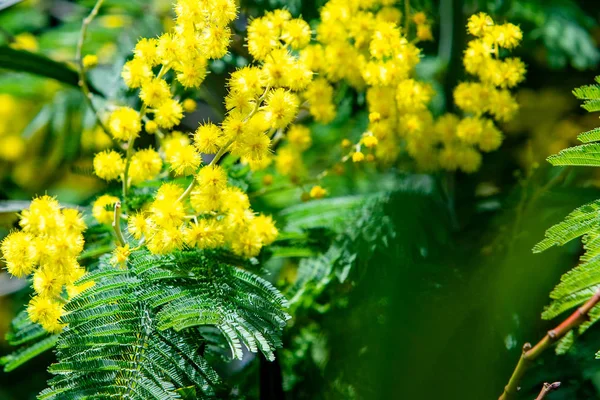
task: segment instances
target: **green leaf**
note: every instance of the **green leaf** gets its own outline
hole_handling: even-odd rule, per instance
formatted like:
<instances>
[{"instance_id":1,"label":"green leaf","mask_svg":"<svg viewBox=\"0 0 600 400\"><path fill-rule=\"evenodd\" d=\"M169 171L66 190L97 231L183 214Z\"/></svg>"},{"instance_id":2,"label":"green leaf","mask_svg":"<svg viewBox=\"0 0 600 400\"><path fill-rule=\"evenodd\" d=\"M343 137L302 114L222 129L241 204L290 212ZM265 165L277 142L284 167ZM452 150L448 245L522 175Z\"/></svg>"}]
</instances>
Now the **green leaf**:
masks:
<instances>
[{"instance_id":1,"label":"green leaf","mask_svg":"<svg viewBox=\"0 0 600 400\"><path fill-rule=\"evenodd\" d=\"M343 223L348 216L348 212L357 208L366 201L366 196L348 196L346 197L341 197L311 201L303 204L292 206L280 212L279 216L286 220L288 230L292 231L297 230L302 230L326 226L331 227L336 224Z\"/></svg>"},{"instance_id":2,"label":"green leaf","mask_svg":"<svg viewBox=\"0 0 600 400\"><path fill-rule=\"evenodd\" d=\"M45 77L50 78L74 87L78 87L79 77L77 72L66 64L55 61L42 55L22 50L18 50L5 46L0 46L0 68L22 72L26 72ZM97 94L101 94L99 91L90 86L91 91Z\"/></svg>"},{"instance_id":3,"label":"green leaf","mask_svg":"<svg viewBox=\"0 0 600 400\"><path fill-rule=\"evenodd\" d=\"M577 88L573 90L573 94L579 99L584 100L589 100L600 99L600 85L593 84L595 85L588 85Z\"/></svg>"},{"instance_id":4,"label":"green leaf","mask_svg":"<svg viewBox=\"0 0 600 400\"><path fill-rule=\"evenodd\" d=\"M565 149L559 152L558 154L551 156L547 159L553 166L600 166L600 143L591 143Z\"/></svg>"},{"instance_id":5,"label":"green leaf","mask_svg":"<svg viewBox=\"0 0 600 400\"><path fill-rule=\"evenodd\" d=\"M594 142L595 141L599 141L600 139L600 128L595 128L591 130L578 135L578 140L579 140L584 143Z\"/></svg>"},{"instance_id":6,"label":"green leaf","mask_svg":"<svg viewBox=\"0 0 600 400\"><path fill-rule=\"evenodd\" d=\"M289 317L285 310L287 301L270 283L248 271L224 262L218 252L182 251L167 255L152 255L146 250L137 250L130 255L127 269L116 269L111 265L109 255L101 257L98 269L85 275L78 283L94 281L94 286L82 292L65 305L65 314L62 320L67 326L61 334L56 347L57 362L50 367L50 372L57 375L48 382L50 387L40 394L39 399L122 398L149 399L214 398L221 389L221 379L205 358L205 353L218 350L222 356L222 342L229 345L234 357L241 359L243 355L242 345L254 352L262 351L268 359L274 359L274 349L281 346L281 331ZM221 336L212 336L204 330L208 328L221 331ZM214 337L220 338L216 346Z\"/></svg>"},{"instance_id":7,"label":"green leaf","mask_svg":"<svg viewBox=\"0 0 600 400\"><path fill-rule=\"evenodd\" d=\"M575 337L574 331L570 331L559 341L555 349L555 353L558 355L563 355L567 353L571 348L574 343Z\"/></svg>"},{"instance_id":8,"label":"green leaf","mask_svg":"<svg viewBox=\"0 0 600 400\"><path fill-rule=\"evenodd\" d=\"M545 234L546 238L535 246L533 250L536 254L556 245L560 246L578 237L591 232L598 227L600 212L600 199L578 208L569 214L564 221L548 229Z\"/></svg>"},{"instance_id":9,"label":"green leaf","mask_svg":"<svg viewBox=\"0 0 600 400\"><path fill-rule=\"evenodd\" d=\"M0 358L0 365L4 365L4 372L11 372L28 361L48 350L52 349L56 344L58 340L58 335L52 335L30 346L24 347L4 357Z\"/></svg>"}]
</instances>

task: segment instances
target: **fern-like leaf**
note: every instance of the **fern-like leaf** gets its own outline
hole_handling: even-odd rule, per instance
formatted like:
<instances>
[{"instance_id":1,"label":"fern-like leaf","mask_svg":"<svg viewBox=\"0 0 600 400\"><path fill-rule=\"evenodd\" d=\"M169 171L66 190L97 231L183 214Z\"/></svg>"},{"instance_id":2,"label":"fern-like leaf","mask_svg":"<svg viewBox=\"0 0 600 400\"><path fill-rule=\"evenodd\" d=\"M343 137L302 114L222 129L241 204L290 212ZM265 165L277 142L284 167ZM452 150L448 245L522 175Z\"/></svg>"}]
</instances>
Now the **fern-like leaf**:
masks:
<instances>
[{"instance_id":1,"label":"fern-like leaf","mask_svg":"<svg viewBox=\"0 0 600 400\"><path fill-rule=\"evenodd\" d=\"M589 100L600 99L600 85L594 84L590 85L585 85L581 87L574 89L573 92L576 98L583 100Z\"/></svg>"},{"instance_id":2,"label":"fern-like leaf","mask_svg":"<svg viewBox=\"0 0 600 400\"><path fill-rule=\"evenodd\" d=\"M555 245L562 245L578 237L583 236L585 253L581 256L579 265L561 277L561 281L550 294L552 302L543 312L542 317L546 319L554 318L585 303L596 294L600 287L600 200L596 200L575 210L562 222L550 228L546 233L546 238L534 247L534 252L541 252ZM578 135L579 140L587 144L563 150L558 154L547 158L554 165L600 166L600 143L590 143L600 140L600 127ZM600 305L595 305L587 314L587 321L577 327L577 332L572 331L559 342L556 352L563 355L572 345L577 334L581 334L588 329L600 319ZM584 100L583 108L589 111L600 111L600 85L596 84L575 89L573 93L578 98ZM600 77L596 77L596 82L600 84Z\"/></svg>"},{"instance_id":3,"label":"fern-like leaf","mask_svg":"<svg viewBox=\"0 0 600 400\"><path fill-rule=\"evenodd\" d=\"M341 220L346 222L342 224L337 236L327 251L317 256L301 260L294 285L289 288L287 294L294 309L299 307L305 302L309 305L327 288L332 281L345 282L355 265L359 255L368 259L377 247L387 245L388 240L394 236L394 231L383 210L383 206L389 200L387 195L378 194L370 196L354 199L346 204L346 208L339 212ZM291 222L294 228L298 226L295 219Z\"/></svg>"},{"instance_id":4,"label":"fern-like leaf","mask_svg":"<svg viewBox=\"0 0 600 400\"><path fill-rule=\"evenodd\" d=\"M576 238L592 232L599 226L600 220L600 200L597 200L578 208L569 214L564 221L548 229L545 234L546 238L535 246L533 252L541 252L553 246L560 246Z\"/></svg>"},{"instance_id":5,"label":"fern-like leaf","mask_svg":"<svg viewBox=\"0 0 600 400\"><path fill-rule=\"evenodd\" d=\"M600 85L591 85L583 86L574 90L573 93L578 99L584 100L582 107L589 112L593 112L600 111Z\"/></svg>"},{"instance_id":6,"label":"fern-like leaf","mask_svg":"<svg viewBox=\"0 0 600 400\"><path fill-rule=\"evenodd\" d=\"M600 141L600 128L595 128L589 131L585 132L584 132L578 135L578 140L579 140L584 143L588 143L596 141Z\"/></svg>"},{"instance_id":7,"label":"fern-like leaf","mask_svg":"<svg viewBox=\"0 0 600 400\"><path fill-rule=\"evenodd\" d=\"M123 398L150 399L213 398L222 390L222 381L203 356L209 349L219 347L212 344L214 340L204 338L205 327L215 326L229 344L234 357L241 358L243 354L242 345L255 352L261 350L267 358L273 359L274 349L281 345L280 334L289 316L285 311L286 300L272 285L252 273L237 267L220 262L216 255L193 251L185 251L163 256L156 256L142 250L131 253L126 270L111 267L107 257L102 258L99 269L86 275L79 283L94 281L95 285L74 298L65 306L66 314L63 319L67 326L60 335L56 352L58 361L49 368L56 376L49 381L50 387L40 394L39 399Z\"/></svg>"},{"instance_id":8,"label":"fern-like leaf","mask_svg":"<svg viewBox=\"0 0 600 400\"><path fill-rule=\"evenodd\" d=\"M548 161L555 166L600 166L600 143L590 143L565 149L559 152L558 154L548 157Z\"/></svg>"},{"instance_id":9,"label":"fern-like leaf","mask_svg":"<svg viewBox=\"0 0 600 400\"><path fill-rule=\"evenodd\" d=\"M13 320L9 331L6 336L7 342L12 346L19 346L14 352L0 358L0 365L4 365L4 372L10 372L39 355L53 348L58 339L58 335L52 335L47 333L41 326L30 321L26 311L21 311Z\"/></svg>"}]
</instances>

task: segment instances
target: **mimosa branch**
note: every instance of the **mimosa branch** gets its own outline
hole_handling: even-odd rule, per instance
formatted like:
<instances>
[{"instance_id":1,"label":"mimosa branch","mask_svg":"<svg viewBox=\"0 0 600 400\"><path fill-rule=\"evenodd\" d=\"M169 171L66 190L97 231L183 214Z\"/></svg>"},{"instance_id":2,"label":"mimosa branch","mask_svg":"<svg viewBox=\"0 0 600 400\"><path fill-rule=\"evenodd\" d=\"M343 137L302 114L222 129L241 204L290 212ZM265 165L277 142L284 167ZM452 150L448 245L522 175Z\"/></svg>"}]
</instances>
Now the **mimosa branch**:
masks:
<instances>
[{"instance_id":1,"label":"mimosa branch","mask_svg":"<svg viewBox=\"0 0 600 400\"><path fill-rule=\"evenodd\" d=\"M562 382L555 382L551 384L549 383L544 383L543 387L541 391L535 400L543 400L546 396L546 395L552 391L556 390L560 387L561 383Z\"/></svg>"},{"instance_id":2,"label":"mimosa branch","mask_svg":"<svg viewBox=\"0 0 600 400\"><path fill-rule=\"evenodd\" d=\"M85 74L86 69L83 63L82 51L86 36L88 27L97 15L104 0L98 0L90 13L83 21L78 41L76 53L76 60L78 68L79 78L79 85L82 90L85 99L88 105L95 115L98 125L103 129L106 134L110 136L109 130L103 122L95 105L93 104L92 95L88 85Z\"/></svg>"},{"instance_id":3,"label":"mimosa branch","mask_svg":"<svg viewBox=\"0 0 600 400\"><path fill-rule=\"evenodd\" d=\"M534 347L529 343L525 343L521 357L518 362L508 383L505 387L503 393L498 400L505 400L512 399L520 388L519 385L528 368L543 352L553 344L565 336L569 332L580 325L587 320L591 309L599 303L600 299L600 288L589 300L555 328L551 330Z\"/></svg>"}]
</instances>

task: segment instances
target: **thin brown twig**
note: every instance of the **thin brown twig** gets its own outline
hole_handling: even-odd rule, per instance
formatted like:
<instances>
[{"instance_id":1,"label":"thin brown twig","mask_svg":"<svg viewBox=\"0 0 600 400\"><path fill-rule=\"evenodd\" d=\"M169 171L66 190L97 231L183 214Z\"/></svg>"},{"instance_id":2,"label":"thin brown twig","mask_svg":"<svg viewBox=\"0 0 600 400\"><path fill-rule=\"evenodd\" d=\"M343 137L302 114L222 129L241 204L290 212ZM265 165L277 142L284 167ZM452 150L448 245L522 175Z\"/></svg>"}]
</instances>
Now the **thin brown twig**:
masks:
<instances>
[{"instance_id":1,"label":"thin brown twig","mask_svg":"<svg viewBox=\"0 0 600 400\"><path fill-rule=\"evenodd\" d=\"M572 330L576 328L588 319L590 310L600 302L600 289L598 289L592 297L583 305L556 327L548 332L545 337L534 346L529 343L524 344L522 354L499 400L505 400L512 399L519 390L519 385L528 368L541 354L553 344L559 340Z\"/></svg>"},{"instance_id":2,"label":"thin brown twig","mask_svg":"<svg viewBox=\"0 0 600 400\"><path fill-rule=\"evenodd\" d=\"M85 100L95 116L98 124L106 134L112 137L107 127L102 120L97 109L93 103L92 94L88 86L85 73L86 69L83 63L82 51L86 36L88 27L97 15L101 7L104 0L98 0L88 16L83 21L78 41L76 53L76 60L78 68L79 77L79 81L78 83L84 95Z\"/></svg>"},{"instance_id":3,"label":"thin brown twig","mask_svg":"<svg viewBox=\"0 0 600 400\"><path fill-rule=\"evenodd\" d=\"M543 400L546 396L546 395L552 391L556 390L560 387L561 383L562 382L556 382L552 383L544 383L543 387L538 396L537 396L535 400Z\"/></svg>"}]
</instances>

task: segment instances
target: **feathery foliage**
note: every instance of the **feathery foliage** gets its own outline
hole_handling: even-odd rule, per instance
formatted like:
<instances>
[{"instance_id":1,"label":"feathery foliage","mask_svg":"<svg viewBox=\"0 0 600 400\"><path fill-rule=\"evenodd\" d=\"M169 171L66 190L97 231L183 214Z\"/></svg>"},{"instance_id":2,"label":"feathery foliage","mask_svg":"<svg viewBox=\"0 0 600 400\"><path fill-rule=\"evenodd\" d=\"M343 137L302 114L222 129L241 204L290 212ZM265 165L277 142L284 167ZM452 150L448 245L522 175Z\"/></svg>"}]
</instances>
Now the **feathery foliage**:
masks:
<instances>
[{"instance_id":1,"label":"feathery foliage","mask_svg":"<svg viewBox=\"0 0 600 400\"><path fill-rule=\"evenodd\" d=\"M76 297L66 305L66 314L62 321L69 324L59 336L56 350L58 362L50 367L50 371L57 376L49 381L50 388L40 394L41 399L107 398L111 397L145 399L182 399L182 393L193 393L192 398L213 398L222 388L221 379L206 360L207 343L198 328L209 325L217 327L228 343L233 357L241 358L243 354L242 344L251 352L261 351L269 360L274 358L273 352L280 344L280 333L288 318L285 299L272 285L250 272L218 261L218 256L195 251L185 251L163 256L154 256L142 250L132 253L126 269L115 268L105 256L98 269L81 279L81 283L94 281L95 285Z\"/></svg>"},{"instance_id":2,"label":"feathery foliage","mask_svg":"<svg viewBox=\"0 0 600 400\"><path fill-rule=\"evenodd\" d=\"M324 200L296 208L294 212L303 211L299 214L313 215L327 215L333 228L337 227L337 234L330 246L324 253L314 257L301 260L298 270L298 276L293 286L286 293L294 310L304 302L311 304L328 286L332 281L345 282L351 270L355 265L359 253L372 253L378 246L386 246L388 242L394 235L393 229L387 217L383 211L383 206L388 199L388 195L380 194L352 198ZM337 209L337 215L346 217L341 219L346 223L339 225L333 211ZM313 212L324 207L330 212ZM293 218L292 226L298 223L297 218ZM348 208L340 207L343 203Z\"/></svg>"},{"instance_id":3,"label":"feathery foliage","mask_svg":"<svg viewBox=\"0 0 600 400\"><path fill-rule=\"evenodd\" d=\"M396 235L392 224L384 210L389 198L388 193L377 193L370 195L321 200L290 208L285 211L289 229L301 226L306 230L325 229L328 233L325 247L315 256L300 260L294 282L284 293L290 300L290 310L294 317L293 327L286 332L286 344L280 354L283 372L283 386L286 391L291 391L307 380L310 372L316 370L323 374L329 358L329 353L332 346L328 332L324 328L324 321L331 317L331 312L347 307L350 291L367 273L376 273L371 270L366 271L377 249L388 245L389 241ZM309 216L328 216L314 219Z\"/></svg>"},{"instance_id":4,"label":"feathery foliage","mask_svg":"<svg viewBox=\"0 0 600 400\"><path fill-rule=\"evenodd\" d=\"M596 200L571 212L563 221L547 230L545 239L534 247L533 252L541 252L553 246L560 246L578 237L582 237L583 245L585 252L580 258L580 264L576 267L562 276L561 281L553 290L550 295L552 302L544 311L542 315L543 319L552 319L567 311L583 304L600 289L600 200ZM579 140L586 144L562 150L559 154L549 157L548 161L554 165L589 166L600 166L600 143L592 143L600 140L600 127L578 135ZM591 112L600 110L600 85L589 85L574 90L575 97L584 100L582 107ZM600 319L600 306L596 305L589 313L589 319L577 328L577 333L581 334ZM560 341L556 349L557 353L562 354L568 351L575 339L576 334L572 331ZM595 79L600 83L600 76Z\"/></svg>"},{"instance_id":5,"label":"feathery foliage","mask_svg":"<svg viewBox=\"0 0 600 400\"><path fill-rule=\"evenodd\" d=\"M32 322L28 317L26 311L22 311L15 317L11 323L11 328L6 337L7 342L12 346L18 346L17 350L12 353L0 358L0 365L4 365L4 371L8 372L12 371L33 358L54 347L58 339L58 335L53 335L44 330L40 325Z\"/></svg>"}]
</instances>

